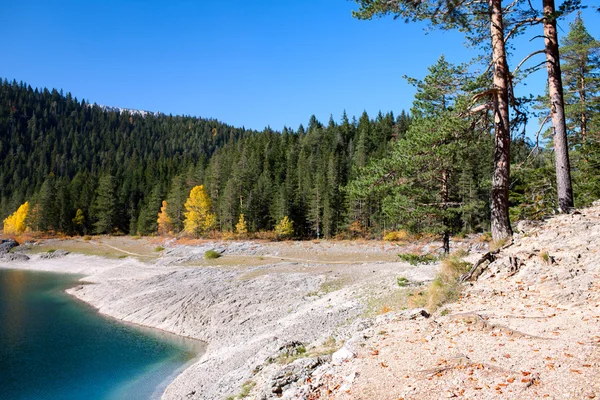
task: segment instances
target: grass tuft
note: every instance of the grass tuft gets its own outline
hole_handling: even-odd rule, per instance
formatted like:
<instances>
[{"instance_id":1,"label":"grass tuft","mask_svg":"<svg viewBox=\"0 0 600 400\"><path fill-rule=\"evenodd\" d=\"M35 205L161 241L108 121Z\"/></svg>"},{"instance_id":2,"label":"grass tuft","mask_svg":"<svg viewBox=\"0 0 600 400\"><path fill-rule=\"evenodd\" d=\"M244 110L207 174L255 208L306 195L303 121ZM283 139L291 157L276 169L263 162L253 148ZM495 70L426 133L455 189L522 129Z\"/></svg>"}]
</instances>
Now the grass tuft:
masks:
<instances>
[{"instance_id":1,"label":"grass tuft","mask_svg":"<svg viewBox=\"0 0 600 400\"><path fill-rule=\"evenodd\" d=\"M445 303L452 302L458 300L461 290L461 286L458 280L460 276L469 270L471 264L454 255L441 260L440 269L436 277L426 290L413 293L410 299L411 306L416 307L425 307L429 312L433 312Z\"/></svg>"},{"instance_id":2,"label":"grass tuft","mask_svg":"<svg viewBox=\"0 0 600 400\"><path fill-rule=\"evenodd\" d=\"M156 252L160 252L165 250L166 249L162 246L158 246L153 250Z\"/></svg>"}]
</instances>

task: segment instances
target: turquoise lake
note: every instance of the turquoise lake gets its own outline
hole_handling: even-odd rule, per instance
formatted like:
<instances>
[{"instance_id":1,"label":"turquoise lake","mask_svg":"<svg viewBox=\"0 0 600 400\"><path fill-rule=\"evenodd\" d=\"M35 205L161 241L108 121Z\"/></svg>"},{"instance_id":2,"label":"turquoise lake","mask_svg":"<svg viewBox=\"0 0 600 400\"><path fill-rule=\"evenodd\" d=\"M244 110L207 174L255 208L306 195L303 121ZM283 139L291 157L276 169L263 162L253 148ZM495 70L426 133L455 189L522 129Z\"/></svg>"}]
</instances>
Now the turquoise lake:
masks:
<instances>
[{"instance_id":1,"label":"turquoise lake","mask_svg":"<svg viewBox=\"0 0 600 400\"><path fill-rule=\"evenodd\" d=\"M193 359L203 351L203 343L154 330L122 323L100 315L91 307L67 295L64 290L77 284L78 276L50 273L0 269L0 400L34 399L38 400L149 399L158 398L169 382Z\"/></svg>"}]
</instances>

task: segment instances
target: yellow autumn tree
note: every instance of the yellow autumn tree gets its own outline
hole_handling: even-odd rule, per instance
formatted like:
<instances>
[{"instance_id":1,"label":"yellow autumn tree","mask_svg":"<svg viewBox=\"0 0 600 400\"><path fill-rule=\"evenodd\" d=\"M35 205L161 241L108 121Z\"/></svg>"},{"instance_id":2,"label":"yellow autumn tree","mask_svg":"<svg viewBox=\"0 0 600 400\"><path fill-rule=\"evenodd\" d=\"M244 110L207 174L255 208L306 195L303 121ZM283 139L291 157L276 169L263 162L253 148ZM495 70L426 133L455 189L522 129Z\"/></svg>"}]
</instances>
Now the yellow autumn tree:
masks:
<instances>
[{"instance_id":1,"label":"yellow autumn tree","mask_svg":"<svg viewBox=\"0 0 600 400\"><path fill-rule=\"evenodd\" d=\"M5 235L14 235L19 234L24 232L26 228L25 222L29 209L29 204L30 203L26 202L20 206L13 214L6 218L3 222L3 229Z\"/></svg>"},{"instance_id":2,"label":"yellow autumn tree","mask_svg":"<svg viewBox=\"0 0 600 400\"><path fill-rule=\"evenodd\" d=\"M246 235L248 232L247 224L245 219L244 214L240 214L238 222L235 227L236 227L236 232L240 235Z\"/></svg>"},{"instance_id":3,"label":"yellow autumn tree","mask_svg":"<svg viewBox=\"0 0 600 400\"><path fill-rule=\"evenodd\" d=\"M171 219L167 213L167 209L168 205L167 201L162 200L162 204L161 209L158 215L157 223L158 227L158 234L163 235L167 234L172 231L172 223Z\"/></svg>"},{"instance_id":4,"label":"yellow autumn tree","mask_svg":"<svg viewBox=\"0 0 600 400\"><path fill-rule=\"evenodd\" d=\"M293 222L287 217L289 216L284 216L284 217L276 226L274 230L275 235L279 239L285 239L290 238L293 234L294 233L293 228Z\"/></svg>"},{"instance_id":5,"label":"yellow autumn tree","mask_svg":"<svg viewBox=\"0 0 600 400\"><path fill-rule=\"evenodd\" d=\"M204 233L213 229L216 225L216 215L211 212L212 206L212 202L203 185L193 187L184 206L186 210L184 213L184 232L189 235L195 236L199 236Z\"/></svg>"}]
</instances>

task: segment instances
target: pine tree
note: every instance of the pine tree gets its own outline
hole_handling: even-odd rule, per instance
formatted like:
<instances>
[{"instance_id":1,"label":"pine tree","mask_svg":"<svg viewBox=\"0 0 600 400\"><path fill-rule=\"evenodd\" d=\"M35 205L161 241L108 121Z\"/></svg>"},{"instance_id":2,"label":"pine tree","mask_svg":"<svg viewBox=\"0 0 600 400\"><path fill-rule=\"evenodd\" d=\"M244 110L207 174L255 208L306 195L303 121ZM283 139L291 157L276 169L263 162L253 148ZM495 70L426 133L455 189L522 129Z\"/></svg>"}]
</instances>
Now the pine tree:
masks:
<instances>
[{"instance_id":1,"label":"pine tree","mask_svg":"<svg viewBox=\"0 0 600 400\"><path fill-rule=\"evenodd\" d=\"M155 185L140 212L137 222L137 232L142 235L149 235L154 234L157 230L157 215L161 207L161 200L164 194L160 183Z\"/></svg>"},{"instance_id":2,"label":"pine tree","mask_svg":"<svg viewBox=\"0 0 600 400\"><path fill-rule=\"evenodd\" d=\"M100 234L105 234L112 233L114 226L115 228L116 203L114 177L110 175L105 175L100 178L98 187L96 191L96 196L93 209L96 220L93 225L95 233Z\"/></svg>"},{"instance_id":3,"label":"pine tree","mask_svg":"<svg viewBox=\"0 0 600 400\"><path fill-rule=\"evenodd\" d=\"M593 115L600 112L600 42L591 36L585 26L580 13L570 25L570 31L563 40L561 48L561 67L563 73L568 127L575 144L581 144L587 140L590 122ZM594 139L600 140L600 135Z\"/></svg>"},{"instance_id":4,"label":"pine tree","mask_svg":"<svg viewBox=\"0 0 600 400\"><path fill-rule=\"evenodd\" d=\"M462 164L477 150L472 145L475 141L472 124L459 114L457 110L465 110L460 96L463 92L455 84L464 73L462 68L451 65L442 56L435 65L429 68L429 73L423 81L410 80L417 88L412 113L414 118L404 138L395 142L392 153L387 157L372 163L362 171L362 176L350 186L351 192L359 196L365 196L380 193L384 195L383 202L384 213L394 222L410 231L435 233L442 236L445 254L449 252L449 236L461 229L461 203L458 181Z\"/></svg>"},{"instance_id":5,"label":"pine tree","mask_svg":"<svg viewBox=\"0 0 600 400\"><path fill-rule=\"evenodd\" d=\"M186 199L186 189L184 180L182 176L178 175L173 178L169 192L167 196L167 201L168 205L167 212L171 220L174 232L179 232L183 229L184 211L184 206Z\"/></svg>"}]
</instances>

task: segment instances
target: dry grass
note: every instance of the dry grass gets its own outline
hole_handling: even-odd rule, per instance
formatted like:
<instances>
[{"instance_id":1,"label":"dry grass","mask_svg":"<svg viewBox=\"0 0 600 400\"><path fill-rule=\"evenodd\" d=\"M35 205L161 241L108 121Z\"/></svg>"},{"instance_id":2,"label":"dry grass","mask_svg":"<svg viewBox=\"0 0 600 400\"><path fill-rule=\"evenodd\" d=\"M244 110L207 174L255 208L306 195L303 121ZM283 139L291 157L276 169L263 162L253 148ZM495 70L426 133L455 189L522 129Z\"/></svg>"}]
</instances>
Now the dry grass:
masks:
<instances>
[{"instance_id":1,"label":"dry grass","mask_svg":"<svg viewBox=\"0 0 600 400\"><path fill-rule=\"evenodd\" d=\"M445 303L452 302L458 300L461 290L461 286L458 281L459 277L469 269L471 264L462 260L462 259L453 255L442 260L438 274L427 289L413 292L409 300L409 305L413 307L425 307L429 312L433 312Z\"/></svg>"}]
</instances>

